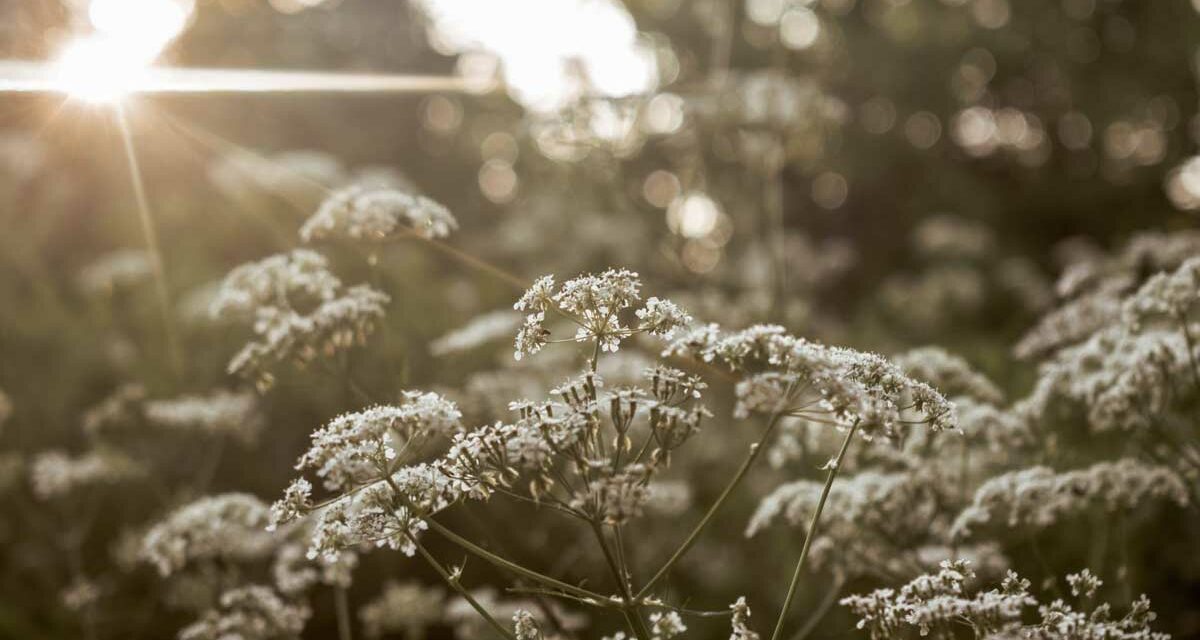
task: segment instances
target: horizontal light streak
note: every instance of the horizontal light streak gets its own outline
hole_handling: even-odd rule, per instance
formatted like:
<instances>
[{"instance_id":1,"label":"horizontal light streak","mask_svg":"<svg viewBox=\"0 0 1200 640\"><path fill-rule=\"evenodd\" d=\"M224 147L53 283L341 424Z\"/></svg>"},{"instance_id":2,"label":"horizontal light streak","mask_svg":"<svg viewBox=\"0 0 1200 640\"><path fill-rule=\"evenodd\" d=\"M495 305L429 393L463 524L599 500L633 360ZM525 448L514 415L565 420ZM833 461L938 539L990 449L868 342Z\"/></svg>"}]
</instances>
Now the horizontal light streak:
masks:
<instances>
[{"instance_id":1,"label":"horizontal light streak","mask_svg":"<svg viewBox=\"0 0 1200 640\"><path fill-rule=\"evenodd\" d=\"M122 88L122 93L143 94L241 93L377 93L480 92L478 85L453 76L436 76L368 73L169 67L152 67L142 71L132 86ZM0 62L0 92L47 93L73 94L78 87L76 83L63 78L58 67L51 63L9 60Z\"/></svg>"}]
</instances>

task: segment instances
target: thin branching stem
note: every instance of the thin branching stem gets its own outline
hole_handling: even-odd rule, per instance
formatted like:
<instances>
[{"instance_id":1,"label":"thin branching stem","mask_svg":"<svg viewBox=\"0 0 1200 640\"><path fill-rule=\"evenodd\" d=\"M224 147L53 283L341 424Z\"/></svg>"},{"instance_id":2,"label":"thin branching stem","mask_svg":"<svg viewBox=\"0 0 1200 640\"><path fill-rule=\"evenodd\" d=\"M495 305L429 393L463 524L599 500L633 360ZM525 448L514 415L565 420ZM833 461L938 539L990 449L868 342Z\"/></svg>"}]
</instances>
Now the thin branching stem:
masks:
<instances>
[{"instance_id":1,"label":"thin branching stem","mask_svg":"<svg viewBox=\"0 0 1200 640\"><path fill-rule=\"evenodd\" d=\"M707 526L721 507L740 483L758 457L783 414L779 412L772 416L758 441L752 445L746 458L725 487L722 492L683 542L672 555L643 587L636 593L636 598L642 598L662 579L695 543L699 535Z\"/></svg>"},{"instance_id":2,"label":"thin branching stem","mask_svg":"<svg viewBox=\"0 0 1200 640\"><path fill-rule=\"evenodd\" d=\"M856 420L851 426L832 465L827 474L826 480L810 522L802 549L794 571L772 635L770 640L779 640L787 614L795 597L799 581L813 541L818 531L819 519L835 479L842 465L843 460L859 425Z\"/></svg>"},{"instance_id":3,"label":"thin branching stem","mask_svg":"<svg viewBox=\"0 0 1200 640\"><path fill-rule=\"evenodd\" d=\"M515 636L505 626L500 624L460 583L458 579L450 574L412 534L405 530L403 533L416 548L418 552L452 589L459 593L485 620L491 626L503 637L509 640L516 640Z\"/></svg>"},{"instance_id":4,"label":"thin branching stem","mask_svg":"<svg viewBox=\"0 0 1200 640\"><path fill-rule=\"evenodd\" d=\"M635 636L640 640L650 640L651 636L642 619L638 607L634 604L635 600L627 581L612 552L605 537L601 524L593 519L590 524L608 566L616 582L623 599L622 612Z\"/></svg>"},{"instance_id":5,"label":"thin branching stem","mask_svg":"<svg viewBox=\"0 0 1200 640\"><path fill-rule=\"evenodd\" d=\"M607 597L550 577L524 567L501 557L483 548L455 533L433 519L427 519L430 528L465 550L496 566L510 571L524 577L578 597L603 602L608 601Z\"/></svg>"}]
</instances>

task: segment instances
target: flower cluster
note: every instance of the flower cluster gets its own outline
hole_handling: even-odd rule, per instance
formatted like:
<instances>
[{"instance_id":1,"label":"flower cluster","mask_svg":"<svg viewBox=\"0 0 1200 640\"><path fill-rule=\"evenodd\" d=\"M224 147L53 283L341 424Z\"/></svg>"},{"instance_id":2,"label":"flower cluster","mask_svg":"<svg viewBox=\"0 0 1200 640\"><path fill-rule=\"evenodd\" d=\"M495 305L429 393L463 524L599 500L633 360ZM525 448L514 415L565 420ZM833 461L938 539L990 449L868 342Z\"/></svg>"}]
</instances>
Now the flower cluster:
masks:
<instances>
[{"instance_id":1,"label":"flower cluster","mask_svg":"<svg viewBox=\"0 0 1200 640\"><path fill-rule=\"evenodd\" d=\"M976 371L961 357L951 354L939 347L926 347L911 350L894 358L895 364L913 378L929 383L950 398L966 397L981 402L995 405L1003 402L1004 396L998 387L984 375Z\"/></svg>"},{"instance_id":2,"label":"flower cluster","mask_svg":"<svg viewBox=\"0 0 1200 640\"><path fill-rule=\"evenodd\" d=\"M211 307L211 313L216 317L252 319L256 339L247 344L230 362L229 371L254 378L262 390L269 387L275 379L272 370L277 363L290 360L302 367L322 354L330 355L364 342L383 315L389 296L366 285L345 288L329 269L327 261L320 254L307 250L296 250L237 267L225 279Z\"/></svg>"},{"instance_id":3,"label":"flower cluster","mask_svg":"<svg viewBox=\"0 0 1200 640\"><path fill-rule=\"evenodd\" d=\"M461 500L463 496L462 484L443 470L443 464L435 463L406 466L357 492L343 496L321 511L313 530L308 554L310 558L323 557L327 563L336 561L344 549L353 545L370 544L402 550L407 556L415 554L417 535L427 528L426 518Z\"/></svg>"},{"instance_id":4,"label":"flower cluster","mask_svg":"<svg viewBox=\"0 0 1200 640\"><path fill-rule=\"evenodd\" d=\"M245 444L253 443L265 424L257 399L252 393L219 390L206 395L188 395L170 399L152 400L145 403L144 409L146 420L152 425L174 432L197 433L219 436L226 435Z\"/></svg>"},{"instance_id":5,"label":"flower cluster","mask_svg":"<svg viewBox=\"0 0 1200 640\"><path fill-rule=\"evenodd\" d=\"M425 629L442 621L445 596L443 588L428 587L415 582L401 582L389 581L384 586L380 594L358 610L358 617L368 638L378 638L388 633L403 633L406 638L414 639L423 637Z\"/></svg>"},{"instance_id":6,"label":"flower cluster","mask_svg":"<svg viewBox=\"0 0 1200 640\"><path fill-rule=\"evenodd\" d=\"M301 228L300 235L304 242L336 238L358 241L378 241L395 237L405 225L418 235L428 238L443 238L458 228L458 221L444 206L424 196L411 194L392 189L356 185L336 191L327 198Z\"/></svg>"},{"instance_id":7,"label":"flower cluster","mask_svg":"<svg viewBox=\"0 0 1200 640\"><path fill-rule=\"evenodd\" d=\"M543 636L535 618L529 611L522 609L513 614L514 629L513 634L517 640L540 640Z\"/></svg>"},{"instance_id":8,"label":"flower cluster","mask_svg":"<svg viewBox=\"0 0 1200 640\"><path fill-rule=\"evenodd\" d=\"M1051 526L1071 516L1097 509L1110 513L1132 510L1151 500L1164 500L1183 506L1189 502L1187 487L1177 473L1166 467L1149 465L1130 459L1123 459L1115 462L1102 462L1083 469L1058 473L1047 467L1035 467L998 476L987 481L976 491L973 501L958 517L953 526L954 534L960 537L970 535L976 527L990 523L1001 523L1010 528L1023 527L1038 530Z\"/></svg>"},{"instance_id":9,"label":"flower cluster","mask_svg":"<svg viewBox=\"0 0 1200 640\"><path fill-rule=\"evenodd\" d=\"M687 631L687 627L678 613L674 611L656 612L649 615L650 629L653 638L657 640L667 640L680 635Z\"/></svg>"},{"instance_id":10,"label":"flower cluster","mask_svg":"<svg viewBox=\"0 0 1200 640\"><path fill-rule=\"evenodd\" d=\"M948 524L940 513L947 496L941 480L927 470L887 473L867 470L834 483L827 498L818 537L814 540L810 552L815 568L831 568L846 576L901 573L919 545L949 540L945 534ZM749 538L780 521L799 529L807 526L820 499L823 483L809 480L800 480L780 485L763 499L748 523L745 533Z\"/></svg>"},{"instance_id":11,"label":"flower cluster","mask_svg":"<svg viewBox=\"0 0 1200 640\"><path fill-rule=\"evenodd\" d=\"M518 478L525 478L533 499L548 502L586 520L618 525L641 515L652 494L651 481L670 461L670 454L690 439L708 412L698 401L704 386L697 378L660 365L644 372L651 389L631 387L605 391L601 377L589 372L554 389L557 401L513 403L511 408L521 415L514 423L497 423L457 436L445 458L445 468L472 497L485 498L498 490L510 491ZM573 476L569 490L560 479Z\"/></svg>"},{"instance_id":12,"label":"flower cluster","mask_svg":"<svg viewBox=\"0 0 1200 640\"><path fill-rule=\"evenodd\" d=\"M423 442L436 435L448 436L462 430L460 411L454 403L435 393L409 391L404 394L404 403L400 405L382 405L339 416L312 434L312 446L297 462L296 469L310 470L323 480L328 490L348 490L386 475L399 451L411 446L416 451Z\"/></svg>"},{"instance_id":13,"label":"flower cluster","mask_svg":"<svg viewBox=\"0 0 1200 640\"><path fill-rule=\"evenodd\" d=\"M315 585L322 584L345 588L351 585L353 571L358 563L358 556L352 553L342 553L333 562L326 562L324 558L309 559L307 552L306 545L294 538L307 538L311 533L302 527L295 530L298 535L294 536L277 548L271 568L271 573L276 587L280 593L290 597L299 596Z\"/></svg>"},{"instance_id":14,"label":"flower cluster","mask_svg":"<svg viewBox=\"0 0 1200 640\"><path fill-rule=\"evenodd\" d=\"M515 340L515 357L518 361L525 355L537 353L548 341L551 333L546 324L548 311L560 314L578 326L573 339L578 342L594 342L602 352L616 352L621 341L637 333L645 333L670 338L678 328L688 325L692 318L672 302L653 297L634 313L638 322L636 327L624 325L621 313L640 301L641 280L637 274L624 269L609 269L597 275L588 274L566 281L556 290L553 276L545 276L536 281L514 305L514 310L526 312L526 318Z\"/></svg>"},{"instance_id":15,"label":"flower cluster","mask_svg":"<svg viewBox=\"0 0 1200 640\"><path fill-rule=\"evenodd\" d=\"M203 498L179 508L149 530L144 537L142 552L144 558L155 565L161 575L168 576L185 567L188 563L207 560L242 561L264 557L273 550L278 542L265 529L268 519L268 506L255 497L246 494L230 493Z\"/></svg>"},{"instance_id":16,"label":"flower cluster","mask_svg":"<svg viewBox=\"0 0 1200 640\"><path fill-rule=\"evenodd\" d=\"M51 499L65 496L87 487L119 484L141 477L145 471L142 465L125 454L113 449L94 449L73 458L63 451L49 451L40 454L33 459L30 470L33 491L40 499Z\"/></svg>"},{"instance_id":17,"label":"flower cluster","mask_svg":"<svg viewBox=\"0 0 1200 640\"><path fill-rule=\"evenodd\" d=\"M143 436L145 429L165 434L194 435L208 437L228 437L242 445L253 445L266 424L258 399L253 393L223 389L217 389L205 394L191 394L168 398L149 399L145 387L139 384L122 384L108 396L85 412L82 422L83 431L92 438L111 439L121 434Z\"/></svg>"},{"instance_id":18,"label":"flower cluster","mask_svg":"<svg viewBox=\"0 0 1200 640\"><path fill-rule=\"evenodd\" d=\"M840 601L859 617L858 628L868 630L873 640L901 637L906 630L918 629L922 637L954 638L952 625L962 622L971 627L978 637L1003 637L998 634L1019 630L1022 610L1037 603L1027 592L1028 584L1010 574L999 590L990 590L967 598L965 584L975 576L968 563L961 561L945 561L938 572L917 577L897 591L890 589L880 589L864 596L850 596Z\"/></svg>"},{"instance_id":19,"label":"flower cluster","mask_svg":"<svg viewBox=\"0 0 1200 640\"><path fill-rule=\"evenodd\" d=\"M1200 300L1200 256L1187 259L1173 272L1159 272L1150 278L1132 295L1124 302L1123 313L1125 321L1133 328L1139 328L1143 325L1156 319L1164 319L1176 329L1180 323L1186 323L1190 313Z\"/></svg>"},{"instance_id":20,"label":"flower cluster","mask_svg":"<svg viewBox=\"0 0 1200 640\"><path fill-rule=\"evenodd\" d=\"M430 353L435 356L443 356L467 351L501 338L506 338L522 324L520 315L506 309L502 309L476 317L466 325L448 333L430 343Z\"/></svg>"},{"instance_id":21,"label":"flower cluster","mask_svg":"<svg viewBox=\"0 0 1200 640\"><path fill-rule=\"evenodd\" d=\"M1047 315L1017 343L1015 354L1027 358L1046 354L1084 339L1101 328L1111 324L1134 310L1122 302L1124 298L1138 288L1144 278L1158 273L1179 270L1188 259L1200 254L1200 233L1187 231L1168 234L1156 233L1142 233L1134 236L1116 256L1089 255L1072 262L1060 277L1057 287L1058 293L1064 300L1059 307ZM1145 290L1146 298L1158 295L1154 291L1166 292L1168 276L1152 276L1157 282ZM1186 274L1180 273L1173 278L1175 282L1186 287Z\"/></svg>"},{"instance_id":22,"label":"flower cluster","mask_svg":"<svg viewBox=\"0 0 1200 640\"><path fill-rule=\"evenodd\" d=\"M868 630L873 640L905 637L915 630L923 637L948 640L956 637L955 628L966 625L980 638L1020 638L1038 640L1060 640L1064 638L1106 638L1116 640L1168 640L1168 635L1151 631L1149 627L1155 616L1149 609L1149 601L1143 596L1134 602L1126 616L1116 620L1111 620L1111 607L1104 603L1088 613L1077 610L1060 599L1043 605L1030 592L1030 582L1010 571L999 588L968 595L966 585L976 576L965 561L944 561L938 573L919 576L898 590L880 589L866 595L849 596L840 601L859 617L858 628ZM1086 571L1066 577L1077 597L1082 591L1089 600L1100 581ZM1036 606L1039 619L1035 624L1023 624L1026 610Z\"/></svg>"},{"instance_id":23,"label":"flower cluster","mask_svg":"<svg viewBox=\"0 0 1200 640\"><path fill-rule=\"evenodd\" d=\"M759 640L759 634L753 631L749 626L750 622L751 612L750 608L744 596L739 598L733 603L729 607L732 613L731 618L731 633L730 640Z\"/></svg>"},{"instance_id":24,"label":"flower cluster","mask_svg":"<svg viewBox=\"0 0 1200 640\"><path fill-rule=\"evenodd\" d=\"M832 347L789 335L781 326L757 325L741 331L723 333L713 324L689 332L676 339L663 355L690 357L708 362L719 361L748 374L737 387L738 405L734 415L745 416L753 412L833 422L840 425L857 424L867 440L879 435L892 439L899 438L905 426L922 423L937 431L956 428L955 408L934 388L905 374L898 366L878 355L840 347Z\"/></svg>"},{"instance_id":25,"label":"flower cluster","mask_svg":"<svg viewBox=\"0 0 1200 640\"><path fill-rule=\"evenodd\" d=\"M247 640L265 640L295 638L299 635L312 612L306 606L290 603L268 587L260 585L250 585L229 590L221 594L218 607L205 613L201 619L180 631L178 640L224 640L232 638L241 638Z\"/></svg>"}]
</instances>

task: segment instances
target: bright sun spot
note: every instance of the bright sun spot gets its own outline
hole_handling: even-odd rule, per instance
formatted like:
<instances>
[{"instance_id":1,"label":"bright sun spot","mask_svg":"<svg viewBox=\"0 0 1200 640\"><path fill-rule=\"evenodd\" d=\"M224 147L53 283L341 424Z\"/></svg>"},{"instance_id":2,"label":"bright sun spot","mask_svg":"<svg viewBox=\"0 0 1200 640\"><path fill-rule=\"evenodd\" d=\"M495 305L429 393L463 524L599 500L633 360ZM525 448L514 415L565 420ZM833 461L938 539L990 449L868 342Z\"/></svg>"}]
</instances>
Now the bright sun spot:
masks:
<instances>
[{"instance_id":1,"label":"bright sun spot","mask_svg":"<svg viewBox=\"0 0 1200 640\"><path fill-rule=\"evenodd\" d=\"M535 111L551 112L570 104L586 91L611 98L652 91L659 83L655 50L639 39L634 19L620 1L610 0L419 0L431 20L430 33L433 46L447 54L483 52L493 55L501 62L509 92L518 102ZM583 75L590 87L579 86Z\"/></svg>"},{"instance_id":2,"label":"bright sun spot","mask_svg":"<svg viewBox=\"0 0 1200 640\"><path fill-rule=\"evenodd\" d=\"M88 6L87 16L94 29L93 33L78 36L68 42L59 53L55 63L58 81L70 95L91 102L115 102L136 89L145 77L148 69L172 40L185 28L193 5L188 0L92 0Z\"/></svg>"}]
</instances>

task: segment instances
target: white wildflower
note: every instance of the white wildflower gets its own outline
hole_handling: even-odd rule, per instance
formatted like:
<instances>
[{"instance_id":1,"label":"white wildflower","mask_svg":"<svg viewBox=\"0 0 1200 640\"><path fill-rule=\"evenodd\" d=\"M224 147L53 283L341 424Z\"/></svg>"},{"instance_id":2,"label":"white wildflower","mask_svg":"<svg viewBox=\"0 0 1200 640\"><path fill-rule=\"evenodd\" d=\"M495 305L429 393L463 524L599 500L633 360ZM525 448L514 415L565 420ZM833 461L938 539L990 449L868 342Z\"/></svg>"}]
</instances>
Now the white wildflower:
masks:
<instances>
[{"instance_id":1,"label":"white wildflower","mask_svg":"<svg viewBox=\"0 0 1200 640\"><path fill-rule=\"evenodd\" d=\"M464 326L448 333L430 343L430 353L435 356L443 356L467 351L509 335L522 323L520 315L506 310L500 310L484 314L472 320Z\"/></svg>"},{"instance_id":2,"label":"white wildflower","mask_svg":"<svg viewBox=\"0 0 1200 640\"><path fill-rule=\"evenodd\" d=\"M1067 575L1066 580L1069 584L1072 595L1078 597L1091 598L1095 596L1097 590L1103 585L1103 581L1088 569L1084 568L1081 572Z\"/></svg>"},{"instance_id":3,"label":"white wildflower","mask_svg":"<svg viewBox=\"0 0 1200 640\"><path fill-rule=\"evenodd\" d=\"M271 640L297 637L302 630L312 612L304 605L289 603L268 587L260 585L250 585L229 590L221 594L218 607L205 613L201 619L180 631L178 640Z\"/></svg>"},{"instance_id":4,"label":"white wildflower","mask_svg":"<svg viewBox=\"0 0 1200 640\"><path fill-rule=\"evenodd\" d=\"M512 617L514 624L514 635L517 640L539 640L542 636L541 632L533 615L528 610L520 609Z\"/></svg>"},{"instance_id":5,"label":"white wildflower","mask_svg":"<svg viewBox=\"0 0 1200 640\"><path fill-rule=\"evenodd\" d=\"M125 454L110 449L95 449L74 458L61 451L48 451L35 456L30 466L31 481L34 493L41 499L50 499L64 496L85 487L116 484L141 477L144 473L144 468Z\"/></svg>"},{"instance_id":6,"label":"white wildflower","mask_svg":"<svg viewBox=\"0 0 1200 640\"><path fill-rule=\"evenodd\" d=\"M687 325L691 322L691 317L673 302L652 297L646 301L645 306L635 312L640 322L638 329L668 339L672 338L676 330Z\"/></svg>"},{"instance_id":7,"label":"white wildflower","mask_svg":"<svg viewBox=\"0 0 1200 640\"><path fill-rule=\"evenodd\" d=\"M445 601L445 591L438 587L430 587L414 582L400 582L390 581L385 583L379 595L359 609L358 616L367 637L378 638L390 633L402 633L409 638L418 638L423 636L426 629L437 624L442 620Z\"/></svg>"},{"instance_id":8,"label":"white wildflower","mask_svg":"<svg viewBox=\"0 0 1200 640\"><path fill-rule=\"evenodd\" d=\"M678 613L674 611L658 612L650 614L649 619L653 637L660 640L666 640L682 634L687 631L687 627Z\"/></svg>"},{"instance_id":9,"label":"white wildflower","mask_svg":"<svg viewBox=\"0 0 1200 640\"><path fill-rule=\"evenodd\" d=\"M192 432L215 435L228 435L241 442L249 444L254 442L265 423L256 398L252 393L219 390L204 396L192 395L169 399L147 401L144 408L146 418L151 424L171 431Z\"/></svg>"},{"instance_id":10,"label":"white wildflower","mask_svg":"<svg viewBox=\"0 0 1200 640\"><path fill-rule=\"evenodd\" d=\"M971 504L956 519L953 530L956 536L969 536L976 527L990 523L1001 523L1011 528L1044 529L1071 515L1096 509L1106 513L1115 513L1134 509L1151 500L1163 500L1183 506L1188 503L1188 490L1182 479L1169 468L1149 465L1130 459L1122 459L1115 462L1102 462L1083 469L1058 473L1046 467L1035 467L998 476L989 480L977 489Z\"/></svg>"},{"instance_id":11,"label":"white wildflower","mask_svg":"<svg viewBox=\"0 0 1200 640\"><path fill-rule=\"evenodd\" d=\"M139 249L122 249L106 254L87 266L79 275L80 288L87 294L93 296L103 296L112 295L116 291L130 289L148 281L153 278L153 264L151 256L147 251Z\"/></svg>"},{"instance_id":12,"label":"white wildflower","mask_svg":"<svg viewBox=\"0 0 1200 640\"><path fill-rule=\"evenodd\" d=\"M410 194L388 188L380 188L356 185L335 192L322 203L315 214L306 221L299 233L304 242L333 238L376 241L394 236L402 225L406 225L422 236L428 238L444 238L459 227L457 221L445 207L424 196Z\"/></svg>"},{"instance_id":13,"label":"white wildflower","mask_svg":"<svg viewBox=\"0 0 1200 640\"><path fill-rule=\"evenodd\" d=\"M962 358L937 347L925 347L912 350L894 358L894 362L910 376L934 386L941 392L951 397L966 396L985 403L998 404L1003 401L1003 394L997 386L985 376L976 371Z\"/></svg>"},{"instance_id":14,"label":"white wildflower","mask_svg":"<svg viewBox=\"0 0 1200 640\"><path fill-rule=\"evenodd\" d=\"M143 557L155 565L162 576L166 576L178 571L191 562L209 560L242 561L263 557L273 549L277 542L265 529L269 515L267 504L248 494L230 493L200 499L176 510L150 529L145 535L142 552Z\"/></svg>"},{"instance_id":15,"label":"white wildflower","mask_svg":"<svg viewBox=\"0 0 1200 640\"><path fill-rule=\"evenodd\" d=\"M759 634L752 630L750 626L751 611L744 596L741 596L729 607L732 613L730 640L759 640Z\"/></svg>"},{"instance_id":16,"label":"white wildflower","mask_svg":"<svg viewBox=\"0 0 1200 640\"><path fill-rule=\"evenodd\" d=\"M455 404L433 392L405 392L405 404L376 406L360 411L341 415L313 433L311 447L297 462L296 469L310 470L323 479L329 490L348 489L368 481L386 476L399 450L405 447L419 448L421 443L436 435L449 436L462 430L461 413Z\"/></svg>"}]
</instances>

